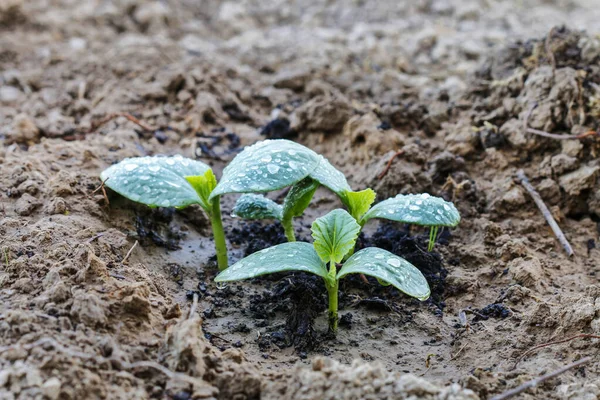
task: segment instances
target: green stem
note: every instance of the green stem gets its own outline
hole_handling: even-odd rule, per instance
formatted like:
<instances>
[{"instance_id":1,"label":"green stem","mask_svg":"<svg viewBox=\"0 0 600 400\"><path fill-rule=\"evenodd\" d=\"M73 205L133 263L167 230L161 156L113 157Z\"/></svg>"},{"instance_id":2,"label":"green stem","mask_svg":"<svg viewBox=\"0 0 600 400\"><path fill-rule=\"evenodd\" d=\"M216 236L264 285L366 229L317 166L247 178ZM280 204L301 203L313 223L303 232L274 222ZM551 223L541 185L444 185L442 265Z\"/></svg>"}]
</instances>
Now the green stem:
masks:
<instances>
[{"instance_id":1,"label":"green stem","mask_svg":"<svg viewBox=\"0 0 600 400\"><path fill-rule=\"evenodd\" d=\"M337 273L337 269L335 261L332 259L330 262L330 268L328 276L326 280L326 285L328 293L329 305L328 312L329 330L335 334L337 332L338 322L338 294L339 282L336 277Z\"/></svg>"},{"instance_id":2,"label":"green stem","mask_svg":"<svg viewBox=\"0 0 600 400\"><path fill-rule=\"evenodd\" d=\"M212 209L210 213L211 225L212 227L215 246L219 271L222 271L228 268L228 259L226 241L222 221L220 206L220 196L216 196L212 201Z\"/></svg>"},{"instance_id":3,"label":"green stem","mask_svg":"<svg viewBox=\"0 0 600 400\"><path fill-rule=\"evenodd\" d=\"M283 218L282 218L281 222L284 228L285 234L288 241L289 242L295 242L296 240L295 234L291 217L285 217Z\"/></svg>"},{"instance_id":4,"label":"green stem","mask_svg":"<svg viewBox=\"0 0 600 400\"><path fill-rule=\"evenodd\" d=\"M328 293L329 305L328 312L329 330L334 333L338 332L337 331L338 325L338 294L339 282L336 278L333 283L327 282L326 281L326 285Z\"/></svg>"},{"instance_id":5,"label":"green stem","mask_svg":"<svg viewBox=\"0 0 600 400\"><path fill-rule=\"evenodd\" d=\"M437 236L439 226L432 226L430 230L429 240L428 247L428 251L430 252L433 250Z\"/></svg>"}]
</instances>

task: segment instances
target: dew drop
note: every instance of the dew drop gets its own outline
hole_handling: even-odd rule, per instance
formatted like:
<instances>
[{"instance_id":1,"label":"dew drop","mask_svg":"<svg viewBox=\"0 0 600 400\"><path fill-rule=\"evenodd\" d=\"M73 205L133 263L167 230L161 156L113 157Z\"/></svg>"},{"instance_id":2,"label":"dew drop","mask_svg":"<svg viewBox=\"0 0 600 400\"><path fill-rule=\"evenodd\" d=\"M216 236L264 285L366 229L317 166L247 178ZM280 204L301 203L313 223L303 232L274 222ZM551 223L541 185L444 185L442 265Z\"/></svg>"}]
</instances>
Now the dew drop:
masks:
<instances>
[{"instance_id":1,"label":"dew drop","mask_svg":"<svg viewBox=\"0 0 600 400\"><path fill-rule=\"evenodd\" d=\"M288 164L290 168L294 170L297 169L298 166L296 162L292 161L289 161Z\"/></svg>"},{"instance_id":2,"label":"dew drop","mask_svg":"<svg viewBox=\"0 0 600 400\"><path fill-rule=\"evenodd\" d=\"M400 267L401 263L399 259L395 258L389 258L387 261L388 264L394 267Z\"/></svg>"},{"instance_id":3,"label":"dew drop","mask_svg":"<svg viewBox=\"0 0 600 400\"><path fill-rule=\"evenodd\" d=\"M376 259L383 259L384 257L384 255L382 254L377 254L373 257Z\"/></svg>"},{"instance_id":4,"label":"dew drop","mask_svg":"<svg viewBox=\"0 0 600 400\"><path fill-rule=\"evenodd\" d=\"M150 178L150 176L148 175L142 175L138 178L141 180L149 180Z\"/></svg>"},{"instance_id":5,"label":"dew drop","mask_svg":"<svg viewBox=\"0 0 600 400\"><path fill-rule=\"evenodd\" d=\"M139 167L138 166L137 164L126 164L125 163L124 168L126 171L132 171Z\"/></svg>"},{"instance_id":6,"label":"dew drop","mask_svg":"<svg viewBox=\"0 0 600 400\"><path fill-rule=\"evenodd\" d=\"M160 206L165 207L169 207L171 204L171 202L167 199L163 200L160 204Z\"/></svg>"},{"instance_id":7,"label":"dew drop","mask_svg":"<svg viewBox=\"0 0 600 400\"><path fill-rule=\"evenodd\" d=\"M409 208L411 210L416 211L420 210L420 207L415 205L410 205Z\"/></svg>"},{"instance_id":8,"label":"dew drop","mask_svg":"<svg viewBox=\"0 0 600 400\"><path fill-rule=\"evenodd\" d=\"M293 156L297 154L298 153L294 150L289 150L288 153L289 155Z\"/></svg>"},{"instance_id":9,"label":"dew drop","mask_svg":"<svg viewBox=\"0 0 600 400\"><path fill-rule=\"evenodd\" d=\"M175 163L175 161L173 159L169 158L168 158L164 161L169 165L174 165Z\"/></svg>"},{"instance_id":10,"label":"dew drop","mask_svg":"<svg viewBox=\"0 0 600 400\"><path fill-rule=\"evenodd\" d=\"M269 155L263 157L262 156L261 161L267 163L271 161L272 159L273 158Z\"/></svg>"},{"instance_id":11,"label":"dew drop","mask_svg":"<svg viewBox=\"0 0 600 400\"><path fill-rule=\"evenodd\" d=\"M443 205L443 206L446 211L450 211L450 207L446 204Z\"/></svg>"},{"instance_id":12,"label":"dew drop","mask_svg":"<svg viewBox=\"0 0 600 400\"><path fill-rule=\"evenodd\" d=\"M157 172L161 170L160 166L156 165L152 165L148 167L149 170L153 172Z\"/></svg>"},{"instance_id":13,"label":"dew drop","mask_svg":"<svg viewBox=\"0 0 600 400\"><path fill-rule=\"evenodd\" d=\"M280 167L276 165L272 164L268 164L267 166L267 170L272 174L275 174L279 171Z\"/></svg>"}]
</instances>

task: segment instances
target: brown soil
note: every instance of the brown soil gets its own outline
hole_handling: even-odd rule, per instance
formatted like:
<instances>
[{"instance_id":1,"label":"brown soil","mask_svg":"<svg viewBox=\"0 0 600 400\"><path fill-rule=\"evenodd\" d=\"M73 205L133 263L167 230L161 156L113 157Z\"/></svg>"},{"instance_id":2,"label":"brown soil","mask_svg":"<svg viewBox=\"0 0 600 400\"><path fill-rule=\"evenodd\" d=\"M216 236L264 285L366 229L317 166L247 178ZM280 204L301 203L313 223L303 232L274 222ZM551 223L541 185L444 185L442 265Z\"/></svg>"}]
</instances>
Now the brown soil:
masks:
<instances>
[{"instance_id":1,"label":"brown soil","mask_svg":"<svg viewBox=\"0 0 600 400\"><path fill-rule=\"evenodd\" d=\"M470 1L369 2L304 0L297 2L120 0L116 1L0 0L0 399L135 399L158 398L181 399L485 399L587 355L594 361L527 392L526 398L589 399L600 397L598 340L578 339L532 352L515 365L521 354L535 345L583 333L600 335L600 251L597 246L600 229L600 138L593 134L582 140L555 140L527 132L527 128L576 135L600 128L600 40L596 33L600 10L593 0L508 2ZM317 150L347 174L354 188L374 187L380 200L399 193L427 192L454 201L463 218L459 228L443 232L434 253L425 252L426 233L418 228L372 222L366 228L359 245L376 245L406 257L425 273L433 289L433 297L424 304L359 277L346 279L341 286L341 327L336 339L326 333L325 292L321 281L305 274L281 274L220 287L213 283L216 270L208 220L199 209L147 209L98 188L100 171L126 157L156 154L180 154L207 162L219 173L243 146L266 137L291 138ZM236 196L222 199L231 260L285 240L278 224L241 222L229 216ZM514 173L522 168L551 209L576 254L569 259ZM311 220L340 205L332 193L319 189L307 214L295 221L299 239L309 241ZM403 150L380 179L388 160L397 150Z\"/></svg>"}]
</instances>

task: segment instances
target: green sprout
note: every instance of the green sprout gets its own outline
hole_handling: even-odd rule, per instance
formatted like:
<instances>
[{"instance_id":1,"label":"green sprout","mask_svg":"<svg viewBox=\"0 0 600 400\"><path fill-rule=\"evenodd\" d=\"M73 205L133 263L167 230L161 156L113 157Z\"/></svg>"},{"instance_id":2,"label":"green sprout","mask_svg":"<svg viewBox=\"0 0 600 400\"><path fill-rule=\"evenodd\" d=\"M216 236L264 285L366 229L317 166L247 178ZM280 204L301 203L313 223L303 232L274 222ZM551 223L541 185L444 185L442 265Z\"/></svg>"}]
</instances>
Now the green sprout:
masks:
<instances>
[{"instance_id":1,"label":"green sprout","mask_svg":"<svg viewBox=\"0 0 600 400\"><path fill-rule=\"evenodd\" d=\"M296 241L291 219L301 215L308 206L318 186L323 185L336 194L362 228L369 219L380 218L405 223L430 227L428 250L432 252L439 226L454 227L460 222L460 215L453 204L442 199L428 194L410 195L399 195L381 202L370 208L377 194L370 188L360 191L353 191L342 173L330 164L328 160L302 145L286 140L267 140L249 147L239 154L225 170L221 182L214 191L218 193L248 193L267 192L291 186L282 206L263 196L254 194L244 194L239 198L233 211L233 215L248 219L275 219L282 222L288 242ZM253 164L248 171L250 161L260 161L261 169ZM296 158L302 157L302 165Z\"/></svg>"},{"instance_id":2,"label":"green sprout","mask_svg":"<svg viewBox=\"0 0 600 400\"><path fill-rule=\"evenodd\" d=\"M327 187L339 196L342 202L356 219L360 218L375 199L375 193L370 189L360 192L353 192L344 175L330 164L327 159L304 146L288 140L266 140L247 147L225 168L220 182L214 190L213 195L220 195L230 193L247 193L241 196L233 211L234 215L248 219L276 219L282 222L288 241L296 241L292 223L293 218L303 214L319 185ZM274 191L291 186L282 206L265 197L254 194Z\"/></svg>"},{"instance_id":3,"label":"green sprout","mask_svg":"<svg viewBox=\"0 0 600 400\"><path fill-rule=\"evenodd\" d=\"M105 185L130 200L144 204L152 208L159 207L173 207L181 209L193 204L199 204L209 216L214 236L218 267L221 271L226 269L228 265L227 250L220 209L220 197L212 194L217 184L216 177L209 166L201 162L185 158L179 155L171 157L141 157L125 159L102 172L101 178Z\"/></svg>"},{"instance_id":4,"label":"green sprout","mask_svg":"<svg viewBox=\"0 0 600 400\"><path fill-rule=\"evenodd\" d=\"M226 282L248 279L267 274L288 271L302 271L315 274L323 278L328 294L329 307L328 312L329 329L333 332L337 332L338 318L338 298L339 280L347 275L354 273L372 276L387 285L391 285L408 295L423 301L429 297L430 289L426 280L420 271L407 261L385 250L373 247L362 249L348 258L338 271L338 265L354 249L361 227L353 216L344 210L337 209L314 221L312 227L313 244L302 242L288 242L261 250L239 261L217 275L215 282Z\"/></svg>"}]
</instances>

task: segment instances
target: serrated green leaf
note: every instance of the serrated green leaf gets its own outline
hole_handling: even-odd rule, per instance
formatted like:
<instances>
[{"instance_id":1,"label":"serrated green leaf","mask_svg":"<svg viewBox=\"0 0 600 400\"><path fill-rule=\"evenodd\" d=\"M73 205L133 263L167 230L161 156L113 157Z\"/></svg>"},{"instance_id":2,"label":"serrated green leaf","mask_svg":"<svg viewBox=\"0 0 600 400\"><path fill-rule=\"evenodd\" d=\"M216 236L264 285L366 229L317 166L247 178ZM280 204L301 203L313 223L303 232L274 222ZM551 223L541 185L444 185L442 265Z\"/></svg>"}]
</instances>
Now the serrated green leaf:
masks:
<instances>
[{"instance_id":1,"label":"serrated green leaf","mask_svg":"<svg viewBox=\"0 0 600 400\"><path fill-rule=\"evenodd\" d=\"M319 187L319 183L310 178L306 178L292 186L285 199L283 205L283 215L288 218L301 216L310 203L316 190Z\"/></svg>"},{"instance_id":2,"label":"serrated green leaf","mask_svg":"<svg viewBox=\"0 0 600 400\"><path fill-rule=\"evenodd\" d=\"M455 206L450 202L445 201L441 198L432 196L428 194L411 194L407 195L398 195L394 198L388 199L379 203L374 206L362 217L361 224L373 218L381 218L401 222L425 226L442 226L455 227L460 221L460 216Z\"/></svg>"},{"instance_id":3,"label":"serrated green leaf","mask_svg":"<svg viewBox=\"0 0 600 400\"><path fill-rule=\"evenodd\" d=\"M202 200L202 206L208 213L211 205L209 199L211 193L217 185L217 181L213 172L210 168L203 175L195 176L186 176L185 178L188 183L193 187L199 196Z\"/></svg>"},{"instance_id":4,"label":"serrated green leaf","mask_svg":"<svg viewBox=\"0 0 600 400\"><path fill-rule=\"evenodd\" d=\"M109 188L131 200L155 207L184 207L191 204L202 204L202 200L196 191L188 182L185 177L192 176L202 176L211 168L207 165L198 161L188 159L178 155L171 157L142 157L126 159L117 164L111 166L101 173L101 178Z\"/></svg>"},{"instance_id":5,"label":"serrated green leaf","mask_svg":"<svg viewBox=\"0 0 600 400\"><path fill-rule=\"evenodd\" d=\"M402 258L397 256L392 253L382 249L371 247L359 251L349 258L344 264L336 276L338 280L349 274L354 273L359 273L371 276L387 282L406 294L410 296L415 297L422 301L427 299L430 294L430 288L423 274L414 266Z\"/></svg>"},{"instance_id":6,"label":"serrated green leaf","mask_svg":"<svg viewBox=\"0 0 600 400\"><path fill-rule=\"evenodd\" d=\"M346 191L350 191L352 190L347 181L344 174L331 165L327 159L319 155L319 162L317 166L308 176L317 181L322 185L328 188L339 196Z\"/></svg>"},{"instance_id":7,"label":"serrated green leaf","mask_svg":"<svg viewBox=\"0 0 600 400\"><path fill-rule=\"evenodd\" d=\"M327 271L326 267L317 254L311 244L303 242L291 242L277 245L257 252L237 262L219 274L215 279L216 282L224 282L241 280L253 278L262 275L286 271L300 271L309 272L327 279Z\"/></svg>"},{"instance_id":8,"label":"serrated green leaf","mask_svg":"<svg viewBox=\"0 0 600 400\"><path fill-rule=\"evenodd\" d=\"M352 216L344 210L338 209L332 211L324 216L317 219L313 222L311 230L314 241L313 245L320 258L325 262L332 262L339 263L348 252L353 249L360 230L360 226Z\"/></svg>"},{"instance_id":9,"label":"serrated green leaf","mask_svg":"<svg viewBox=\"0 0 600 400\"><path fill-rule=\"evenodd\" d=\"M358 221L360 221L360 219L369 209L371 205L375 200L376 194L372 189L369 188L364 190L356 192L352 191L344 191L341 197L343 202L348 208L352 216Z\"/></svg>"},{"instance_id":10,"label":"serrated green leaf","mask_svg":"<svg viewBox=\"0 0 600 400\"><path fill-rule=\"evenodd\" d=\"M319 156L313 151L301 145L288 140L282 139L278 140L264 140L246 148L232 160L230 164L224 169L221 180L211 195L211 198L228 193L242 193L265 192L277 190L292 185L306 177L319 164Z\"/></svg>"},{"instance_id":11,"label":"serrated green leaf","mask_svg":"<svg viewBox=\"0 0 600 400\"><path fill-rule=\"evenodd\" d=\"M243 194L238 200L233 210L233 215L239 217L246 219L273 219L282 220L282 206L271 200L261 195L253 194Z\"/></svg>"}]
</instances>

